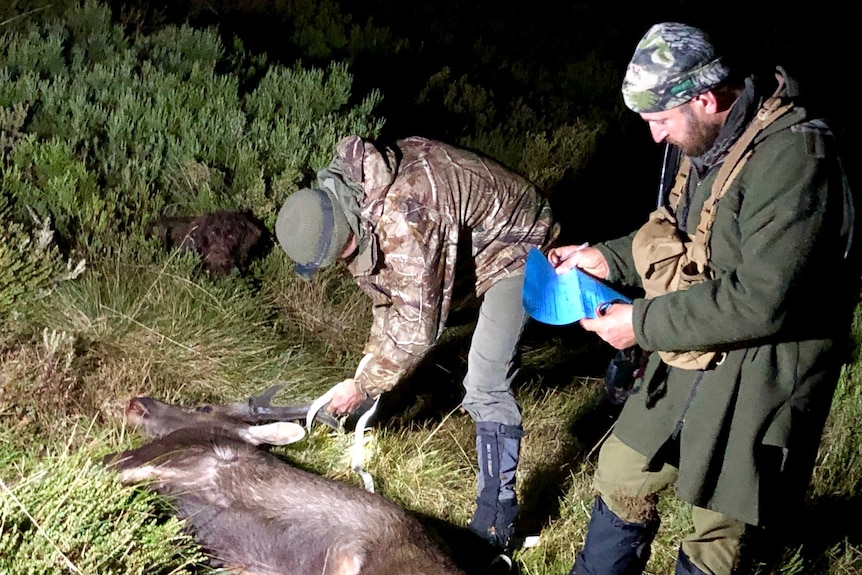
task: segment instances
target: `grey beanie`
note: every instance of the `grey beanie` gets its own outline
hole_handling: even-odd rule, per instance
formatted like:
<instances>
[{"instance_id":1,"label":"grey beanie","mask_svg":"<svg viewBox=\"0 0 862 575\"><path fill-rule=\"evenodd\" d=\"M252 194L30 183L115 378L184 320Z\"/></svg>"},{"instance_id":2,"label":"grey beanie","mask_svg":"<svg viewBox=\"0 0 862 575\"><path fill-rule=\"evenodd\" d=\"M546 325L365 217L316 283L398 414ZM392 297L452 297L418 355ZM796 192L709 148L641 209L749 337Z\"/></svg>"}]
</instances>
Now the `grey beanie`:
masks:
<instances>
[{"instance_id":1,"label":"grey beanie","mask_svg":"<svg viewBox=\"0 0 862 575\"><path fill-rule=\"evenodd\" d=\"M341 207L326 190L303 188L293 193L286 199L279 212L275 226L276 235L280 245L286 253L296 264L296 272L304 278L309 278L321 268L334 264L350 237L351 231L348 221Z\"/></svg>"},{"instance_id":2,"label":"grey beanie","mask_svg":"<svg viewBox=\"0 0 862 575\"><path fill-rule=\"evenodd\" d=\"M700 29L680 23L669 22L653 25L638 44L627 68L622 87L623 98L627 107L638 113L650 113L664 111L674 108L711 89L728 77L729 69L716 54L707 34Z\"/></svg>"}]
</instances>

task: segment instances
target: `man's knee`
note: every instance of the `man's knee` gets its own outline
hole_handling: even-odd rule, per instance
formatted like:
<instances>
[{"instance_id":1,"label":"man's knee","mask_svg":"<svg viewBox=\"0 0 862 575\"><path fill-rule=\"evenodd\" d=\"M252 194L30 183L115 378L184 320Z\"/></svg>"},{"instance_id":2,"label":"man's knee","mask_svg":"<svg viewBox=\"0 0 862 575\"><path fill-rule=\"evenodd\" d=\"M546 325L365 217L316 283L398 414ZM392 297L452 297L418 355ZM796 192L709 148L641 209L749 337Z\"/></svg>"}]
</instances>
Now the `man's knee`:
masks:
<instances>
[{"instance_id":1,"label":"man's knee","mask_svg":"<svg viewBox=\"0 0 862 575\"><path fill-rule=\"evenodd\" d=\"M676 480L677 472L676 468L666 465L656 472L643 471L646 466L646 457L628 446L612 434L605 442L600 450L598 466L594 479L595 488L610 509L623 520L634 523L647 523L658 520L657 509L658 495Z\"/></svg>"},{"instance_id":2,"label":"man's knee","mask_svg":"<svg viewBox=\"0 0 862 575\"><path fill-rule=\"evenodd\" d=\"M694 531L684 539L681 545L682 552L694 566L703 572L718 575L729 575L737 572L741 555L741 543L747 528L745 523L724 514L695 506L692 510L692 518L694 526Z\"/></svg>"}]
</instances>

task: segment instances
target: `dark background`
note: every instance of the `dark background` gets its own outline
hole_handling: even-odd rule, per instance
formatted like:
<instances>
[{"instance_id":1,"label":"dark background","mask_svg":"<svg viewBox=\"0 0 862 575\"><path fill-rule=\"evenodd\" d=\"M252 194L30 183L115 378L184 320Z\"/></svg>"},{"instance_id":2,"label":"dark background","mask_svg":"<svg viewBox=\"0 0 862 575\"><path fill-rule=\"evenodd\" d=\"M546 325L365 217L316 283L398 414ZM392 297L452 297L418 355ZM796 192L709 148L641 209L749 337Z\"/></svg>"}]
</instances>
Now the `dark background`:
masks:
<instances>
[{"instance_id":1,"label":"dark background","mask_svg":"<svg viewBox=\"0 0 862 575\"><path fill-rule=\"evenodd\" d=\"M638 40L653 23L674 20L705 28L732 64L767 74L779 64L800 81L808 106L829 119L852 154L848 168L855 169L855 139L859 124L855 103L859 25L851 3L832 0L805 3L775 2L709 3L685 0L634 3L606 1L564 2L557 0L437 0L433 2L406 0L366 0L359 2L328 0L141 0L112 2L118 15L152 26L181 22L218 27L229 46L231 37L239 37L250 52L265 52L269 58L286 64L323 65L334 59L349 60L357 98L377 88L385 95L378 113L386 118L383 139L419 135L459 144L471 133L471 118L442 105L446 87L428 96L429 79L446 69L453 80L463 77L493 94L497 122L502 122L518 102L525 103L533 116L527 128L545 132L580 119L600 119L608 126L586 168L567 175L549 193L568 242L598 241L626 233L638 225L655 203L661 148L652 142L643 121L623 107L619 89L625 67ZM355 33L355 28L376 31Z\"/></svg>"}]
</instances>

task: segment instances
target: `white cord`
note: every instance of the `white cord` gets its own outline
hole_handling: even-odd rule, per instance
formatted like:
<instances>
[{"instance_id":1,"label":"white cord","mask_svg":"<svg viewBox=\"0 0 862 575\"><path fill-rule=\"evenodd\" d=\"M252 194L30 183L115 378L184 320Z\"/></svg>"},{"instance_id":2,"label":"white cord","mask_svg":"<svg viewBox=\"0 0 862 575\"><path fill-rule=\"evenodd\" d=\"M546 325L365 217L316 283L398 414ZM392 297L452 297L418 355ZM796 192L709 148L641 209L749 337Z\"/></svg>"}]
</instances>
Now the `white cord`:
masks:
<instances>
[{"instance_id":1,"label":"white cord","mask_svg":"<svg viewBox=\"0 0 862 575\"><path fill-rule=\"evenodd\" d=\"M374 493L373 479L369 473L363 469L365 440L364 439L364 433L368 419L374 414L379 403L379 395L373 404L359 419L356 424L354 432L354 443L351 452L351 465L353 470L362 478L365 489L370 493Z\"/></svg>"},{"instance_id":2,"label":"white cord","mask_svg":"<svg viewBox=\"0 0 862 575\"><path fill-rule=\"evenodd\" d=\"M306 431L310 434L311 430L311 426L314 419L319 410L325 405L329 403L334 393L334 388L330 388L329 390L313 402L308 411L306 418Z\"/></svg>"},{"instance_id":3,"label":"white cord","mask_svg":"<svg viewBox=\"0 0 862 575\"><path fill-rule=\"evenodd\" d=\"M358 419L354 432L354 443L351 449L351 468L362 478L365 490L374 494L373 477L363 469L365 440L364 435L367 423L376 410L379 403L379 395L371 407ZM335 388L335 386L314 401L310 407L306 416L306 429L309 434L313 420L320 409L331 401ZM354 379L358 377L366 365L372 358L374 354L368 353L360 361L355 372Z\"/></svg>"}]
</instances>

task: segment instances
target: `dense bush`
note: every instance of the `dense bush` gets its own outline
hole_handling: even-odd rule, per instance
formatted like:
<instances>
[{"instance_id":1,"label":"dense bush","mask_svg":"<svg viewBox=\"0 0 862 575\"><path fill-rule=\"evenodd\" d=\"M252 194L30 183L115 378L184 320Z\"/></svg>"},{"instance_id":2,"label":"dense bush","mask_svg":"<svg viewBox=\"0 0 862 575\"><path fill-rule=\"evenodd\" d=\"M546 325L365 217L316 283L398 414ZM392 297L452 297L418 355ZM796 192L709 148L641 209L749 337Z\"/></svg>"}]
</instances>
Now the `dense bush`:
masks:
<instances>
[{"instance_id":1,"label":"dense bush","mask_svg":"<svg viewBox=\"0 0 862 575\"><path fill-rule=\"evenodd\" d=\"M495 22L518 18L526 8L495 7L493 17L482 14L482 8L473 4L423 6L409 3L381 6L379 1L361 5L330 0L293 0L234 2L227 0L186 0L167 2L147 2L147 24L154 27L160 19L181 20L217 27L223 37L240 36L244 43L289 66L298 59L326 68L331 60L348 62L360 91L380 90L387 96L379 108L388 121L382 133L388 140L411 135L432 137L488 153L526 175L537 161L534 157L528 166L521 156L524 149L543 146L543 141L559 141L559 150L585 152L572 155L557 153L554 166L545 165L538 172L547 175L580 168L585 162L620 103L618 97L619 71L594 51L550 53L553 41L573 41L564 36L547 36L539 45L525 40L534 28L520 30L516 38L500 41L504 33ZM536 182L552 194L560 178ZM118 11L129 18L133 12L117 1ZM573 134L572 142L560 142L562 133ZM578 46L590 40L577 39Z\"/></svg>"},{"instance_id":2,"label":"dense bush","mask_svg":"<svg viewBox=\"0 0 862 575\"><path fill-rule=\"evenodd\" d=\"M69 248L102 255L134 249L142 237L142 224L157 215L196 213L216 209L248 209L270 224L281 201L329 158L336 141L350 132L376 137L383 122L371 115L381 96L375 91L360 99L351 92L352 77L345 64L334 63L324 70L266 64L266 58L248 56L238 41L227 51L214 29L197 30L187 26L168 26L151 35L129 36L112 20L109 8L90 0L65 12L64 19L18 27L0 36L0 110L23 121L4 130L4 156L0 184L9 198L11 217L22 222L28 207L52 223ZM250 84L247 66L254 66L260 80Z\"/></svg>"},{"instance_id":3,"label":"dense bush","mask_svg":"<svg viewBox=\"0 0 862 575\"><path fill-rule=\"evenodd\" d=\"M78 277L86 268L86 261L82 259L76 262L70 259L64 263L57 247L53 240L54 233L50 226L50 221L41 221L34 216L35 227L29 227L13 222L4 196L0 193L0 220L7 223L0 231L0 285L4 286L0 292L0 321L9 321L8 315L13 312L18 316L23 315L26 305L36 298L43 296L60 282Z\"/></svg>"}]
</instances>

